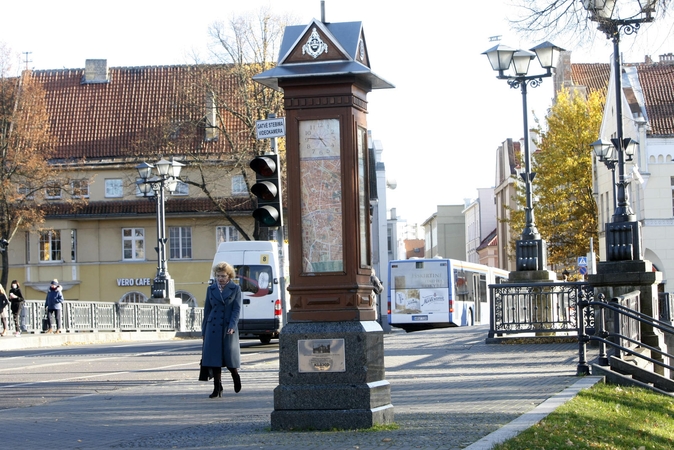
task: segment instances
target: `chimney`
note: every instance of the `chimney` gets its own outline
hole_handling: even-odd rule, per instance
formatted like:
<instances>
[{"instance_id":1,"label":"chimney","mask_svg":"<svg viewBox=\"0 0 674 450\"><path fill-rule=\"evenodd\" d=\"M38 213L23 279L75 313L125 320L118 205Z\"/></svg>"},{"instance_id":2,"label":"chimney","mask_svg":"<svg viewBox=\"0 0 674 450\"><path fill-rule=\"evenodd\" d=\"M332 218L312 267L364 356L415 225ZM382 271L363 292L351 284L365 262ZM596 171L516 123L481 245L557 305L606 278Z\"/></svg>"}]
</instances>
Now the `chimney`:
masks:
<instances>
[{"instance_id":1,"label":"chimney","mask_svg":"<svg viewBox=\"0 0 674 450\"><path fill-rule=\"evenodd\" d=\"M668 53L659 56L660 62L660 63L665 64L674 64L674 54L672 53Z\"/></svg>"},{"instance_id":2,"label":"chimney","mask_svg":"<svg viewBox=\"0 0 674 450\"><path fill-rule=\"evenodd\" d=\"M83 84L102 83L109 83L109 76L107 64L107 60L103 59L87 59L85 63L85 68L84 77L82 82Z\"/></svg>"}]
</instances>

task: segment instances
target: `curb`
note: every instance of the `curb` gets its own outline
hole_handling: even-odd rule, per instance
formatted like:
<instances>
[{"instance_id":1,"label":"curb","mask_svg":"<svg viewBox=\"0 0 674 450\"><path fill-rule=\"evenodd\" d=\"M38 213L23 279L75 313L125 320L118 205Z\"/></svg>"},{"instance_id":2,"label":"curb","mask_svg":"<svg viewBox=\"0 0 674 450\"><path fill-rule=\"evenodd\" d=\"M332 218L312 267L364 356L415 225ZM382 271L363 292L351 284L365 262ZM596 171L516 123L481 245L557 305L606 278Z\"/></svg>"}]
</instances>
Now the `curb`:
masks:
<instances>
[{"instance_id":1,"label":"curb","mask_svg":"<svg viewBox=\"0 0 674 450\"><path fill-rule=\"evenodd\" d=\"M603 381L604 377L594 376L586 376L561 392L549 398L535 408L469 446L464 448L464 450L489 450L495 445L506 441L512 438L541 421L557 408L572 399L580 391L591 387L597 383Z\"/></svg>"}]
</instances>

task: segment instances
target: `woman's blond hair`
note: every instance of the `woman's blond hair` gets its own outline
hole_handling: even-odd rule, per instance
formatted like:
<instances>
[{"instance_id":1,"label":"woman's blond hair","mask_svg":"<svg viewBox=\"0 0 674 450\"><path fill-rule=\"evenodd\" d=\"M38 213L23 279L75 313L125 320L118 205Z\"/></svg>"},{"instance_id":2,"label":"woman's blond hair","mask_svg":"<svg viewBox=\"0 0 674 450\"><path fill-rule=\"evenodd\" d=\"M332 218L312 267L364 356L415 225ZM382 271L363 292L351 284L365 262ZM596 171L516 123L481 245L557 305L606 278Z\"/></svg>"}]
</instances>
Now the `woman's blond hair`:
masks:
<instances>
[{"instance_id":1,"label":"woman's blond hair","mask_svg":"<svg viewBox=\"0 0 674 450\"><path fill-rule=\"evenodd\" d=\"M225 273L230 279L234 279L236 276L234 269L229 263L225 262L219 262L221 263L217 263L214 267L214 274L217 274L219 272L225 272Z\"/></svg>"}]
</instances>

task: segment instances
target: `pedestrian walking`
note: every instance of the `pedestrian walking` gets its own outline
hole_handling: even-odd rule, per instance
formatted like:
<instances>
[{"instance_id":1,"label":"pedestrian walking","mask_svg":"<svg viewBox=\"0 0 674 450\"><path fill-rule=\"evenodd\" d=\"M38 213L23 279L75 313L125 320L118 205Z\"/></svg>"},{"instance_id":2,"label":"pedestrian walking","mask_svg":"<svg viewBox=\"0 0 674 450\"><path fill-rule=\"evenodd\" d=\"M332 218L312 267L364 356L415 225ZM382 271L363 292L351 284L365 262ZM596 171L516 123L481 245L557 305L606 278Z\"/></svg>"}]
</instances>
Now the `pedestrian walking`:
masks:
<instances>
[{"instance_id":1,"label":"pedestrian walking","mask_svg":"<svg viewBox=\"0 0 674 450\"><path fill-rule=\"evenodd\" d=\"M232 280L236 277L233 267L225 262L220 262L214 267L215 277L215 283L211 284L207 289L202 327L202 335L203 341L201 366L210 368L214 382L214 389L209 398L221 397L223 392L222 381L222 367L227 367L233 380L235 393L241 391L241 382L238 370L240 366L240 353L239 334L237 326L242 306L242 298L240 286Z\"/></svg>"},{"instance_id":2,"label":"pedestrian walking","mask_svg":"<svg viewBox=\"0 0 674 450\"><path fill-rule=\"evenodd\" d=\"M11 285L9 292L9 300L11 303L11 309L15 327L15 336L19 337L21 333L21 320L25 302L21 290L19 282L16 280L12 280Z\"/></svg>"},{"instance_id":3,"label":"pedestrian walking","mask_svg":"<svg viewBox=\"0 0 674 450\"><path fill-rule=\"evenodd\" d=\"M2 323L3 327L2 333L0 333L0 336L4 336L7 334L8 326L8 312L10 303L3 287L0 284L0 319Z\"/></svg>"},{"instance_id":4,"label":"pedestrian walking","mask_svg":"<svg viewBox=\"0 0 674 450\"><path fill-rule=\"evenodd\" d=\"M381 325L381 316L380 318L378 303L379 305L379 295L383 292L384 288L381 282L377 276L376 277L376 272L374 268L372 268L371 273L370 281L372 285L373 293L373 298L374 298L372 306L374 308L377 320Z\"/></svg>"},{"instance_id":5,"label":"pedestrian walking","mask_svg":"<svg viewBox=\"0 0 674 450\"><path fill-rule=\"evenodd\" d=\"M53 333L53 328L52 315L54 316L56 327L55 333L61 333L61 320L62 306L64 299L62 292L62 288L59 284L57 279L54 279L51 283L46 297L45 306L47 310L48 328L46 333Z\"/></svg>"}]
</instances>

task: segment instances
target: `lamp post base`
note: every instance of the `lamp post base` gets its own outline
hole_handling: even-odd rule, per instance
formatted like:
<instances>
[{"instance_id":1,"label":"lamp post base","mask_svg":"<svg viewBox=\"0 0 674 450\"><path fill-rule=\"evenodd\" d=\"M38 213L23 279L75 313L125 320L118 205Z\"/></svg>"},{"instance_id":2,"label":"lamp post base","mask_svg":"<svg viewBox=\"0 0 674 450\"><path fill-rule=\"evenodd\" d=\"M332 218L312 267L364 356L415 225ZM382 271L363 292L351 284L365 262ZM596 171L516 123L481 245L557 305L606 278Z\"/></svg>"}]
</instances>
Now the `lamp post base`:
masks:
<instances>
[{"instance_id":1,"label":"lamp post base","mask_svg":"<svg viewBox=\"0 0 674 450\"><path fill-rule=\"evenodd\" d=\"M532 239L528 240L520 240L516 241L516 271L542 271L546 270L547 262L547 246L545 241L541 239Z\"/></svg>"},{"instance_id":2,"label":"lamp post base","mask_svg":"<svg viewBox=\"0 0 674 450\"><path fill-rule=\"evenodd\" d=\"M151 295L153 299L162 299L166 300L170 304L174 304L178 305L182 303L181 299L176 299L175 292L175 284L173 279L168 274L163 277L159 276L154 279L153 282Z\"/></svg>"},{"instance_id":3,"label":"lamp post base","mask_svg":"<svg viewBox=\"0 0 674 450\"><path fill-rule=\"evenodd\" d=\"M641 223L634 221L628 222L614 222L606 224L606 261L618 261L643 260L641 240Z\"/></svg>"}]
</instances>

